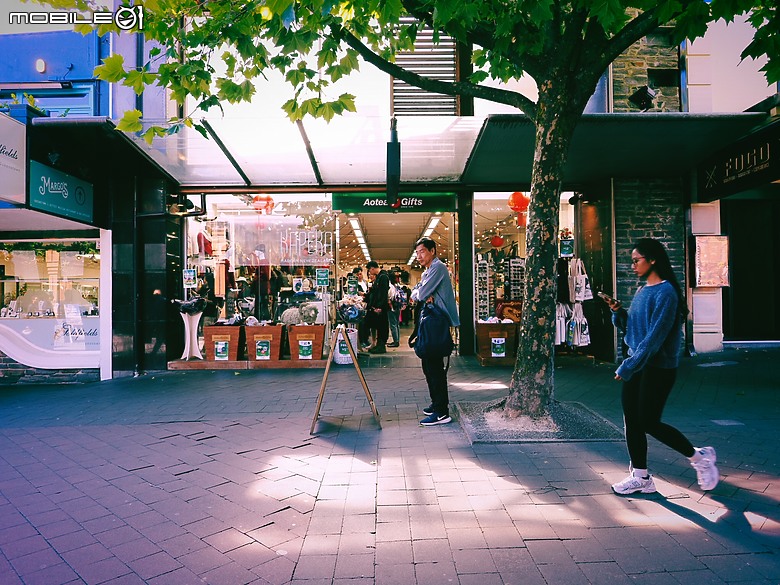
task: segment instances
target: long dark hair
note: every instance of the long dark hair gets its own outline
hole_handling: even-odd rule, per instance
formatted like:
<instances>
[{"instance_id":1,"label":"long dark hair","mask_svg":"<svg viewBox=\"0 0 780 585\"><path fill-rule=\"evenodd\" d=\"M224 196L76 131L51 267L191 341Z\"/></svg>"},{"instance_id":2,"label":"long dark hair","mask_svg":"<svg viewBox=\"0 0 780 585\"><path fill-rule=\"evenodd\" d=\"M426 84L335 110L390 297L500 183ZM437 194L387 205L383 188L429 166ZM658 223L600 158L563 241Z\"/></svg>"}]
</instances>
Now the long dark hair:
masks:
<instances>
[{"instance_id":1,"label":"long dark hair","mask_svg":"<svg viewBox=\"0 0 780 585\"><path fill-rule=\"evenodd\" d=\"M636 242L634 249L648 261L646 262L655 261L652 268L660 278L669 282L674 288L678 296L678 309L682 318L686 317L689 311L683 293L673 269L666 249L660 241L652 238L642 238Z\"/></svg>"}]
</instances>

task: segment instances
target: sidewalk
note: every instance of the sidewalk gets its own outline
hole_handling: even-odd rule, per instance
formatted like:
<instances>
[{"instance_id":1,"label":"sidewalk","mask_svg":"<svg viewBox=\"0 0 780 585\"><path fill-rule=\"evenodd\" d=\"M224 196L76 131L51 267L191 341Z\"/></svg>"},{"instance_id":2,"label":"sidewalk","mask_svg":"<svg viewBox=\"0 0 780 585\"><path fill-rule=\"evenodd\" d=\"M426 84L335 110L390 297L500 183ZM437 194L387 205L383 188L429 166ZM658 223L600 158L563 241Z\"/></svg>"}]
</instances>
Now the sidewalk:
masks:
<instances>
[{"instance_id":1,"label":"sidewalk","mask_svg":"<svg viewBox=\"0 0 780 585\"><path fill-rule=\"evenodd\" d=\"M364 372L382 422L378 429L353 366L332 366L314 437L309 434L324 370L282 370L173 372L78 386L0 388L0 584L140 583L163 584L478 584L780 584L780 382L777 375L780 349L754 350L685 358L664 419L684 431L695 445L715 445L722 481L707 495L698 490L694 471L682 457L650 438L650 463L660 493L646 496L615 497L609 485L625 476L628 462L622 441L470 445L458 423L430 428L419 427L420 411L429 401L418 361L401 353L371 359ZM620 426L619 385L612 380L613 366L564 357L556 362L556 399L580 402ZM506 396L511 368L481 368L473 358L454 358L449 375L452 401L486 400Z\"/></svg>"}]
</instances>

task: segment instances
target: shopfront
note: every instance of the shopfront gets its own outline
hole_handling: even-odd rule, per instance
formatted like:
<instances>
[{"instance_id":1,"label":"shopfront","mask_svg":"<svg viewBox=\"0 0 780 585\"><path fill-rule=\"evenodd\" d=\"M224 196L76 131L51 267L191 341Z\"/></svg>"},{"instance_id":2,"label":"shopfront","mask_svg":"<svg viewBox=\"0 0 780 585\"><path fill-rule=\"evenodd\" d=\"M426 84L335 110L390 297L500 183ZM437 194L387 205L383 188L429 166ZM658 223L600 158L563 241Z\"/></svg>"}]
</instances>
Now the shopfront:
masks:
<instances>
[{"instance_id":1,"label":"shopfront","mask_svg":"<svg viewBox=\"0 0 780 585\"><path fill-rule=\"evenodd\" d=\"M101 230L94 228L94 192L92 184L61 170L29 159L28 127L25 123L0 113L0 136L4 137L0 150L0 198L5 202L0 210L0 353L3 357L0 375L4 384L32 376L41 381L48 379L99 380L101 360L101 336L106 335L101 320L101 307L104 301L101 291Z\"/></svg>"},{"instance_id":2,"label":"shopfront","mask_svg":"<svg viewBox=\"0 0 780 585\"><path fill-rule=\"evenodd\" d=\"M780 294L780 241L776 235L780 214L780 122L774 122L733 143L711 156L699 166L697 201L692 207L692 244L695 255L692 259L693 278L697 277L696 269L707 271L703 278L695 279L693 288L695 345L700 352L725 344L742 345L780 342L780 311L774 301Z\"/></svg>"},{"instance_id":3,"label":"shopfront","mask_svg":"<svg viewBox=\"0 0 780 585\"><path fill-rule=\"evenodd\" d=\"M74 240L4 241L0 246L0 293L2 300L0 311L0 351L16 361L32 367L51 369L74 368L99 368L100 344L100 267L99 238Z\"/></svg>"},{"instance_id":4,"label":"shopfront","mask_svg":"<svg viewBox=\"0 0 780 585\"><path fill-rule=\"evenodd\" d=\"M485 365L512 363L521 314L524 281L527 196L518 192L483 192L459 196L453 193L404 193L395 208L389 207L382 193L346 193L326 194L284 193L207 195L206 214L187 219L182 297L185 301L204 296L210 303L198 319L197 346L201 354L173 360L168 366L177 368L208 367L197 359L203 357L213 367L249 367L257 357L249 332L238 333L238 326L288 326L302 324L320 326L326 344L333 324L343 320L338 306L351 292L347 286L353 270L374 259L402 285L412 289L422 272L413 252L414 241L425 235L436 240L438 256L448 267L461 311L460 353L488 358ZM575 253L573 192L561 196L561 279L568 282ZM277 358L291 367L292 348L284 337ZM407 314L399 314L402 352L411 324ZM572 346L562 335L559 349L586 351L588 343ZM458 202L469 207L471 221L459 221ZM215 348L226 348L222 342L239 346L232 359ZM575 300L563 299L571 318ZM235 329L215 331L213 326ZM191 195L193 207L199 199ZM265 363L253 367L278 365Z\"/></svg>"}]
</instances>

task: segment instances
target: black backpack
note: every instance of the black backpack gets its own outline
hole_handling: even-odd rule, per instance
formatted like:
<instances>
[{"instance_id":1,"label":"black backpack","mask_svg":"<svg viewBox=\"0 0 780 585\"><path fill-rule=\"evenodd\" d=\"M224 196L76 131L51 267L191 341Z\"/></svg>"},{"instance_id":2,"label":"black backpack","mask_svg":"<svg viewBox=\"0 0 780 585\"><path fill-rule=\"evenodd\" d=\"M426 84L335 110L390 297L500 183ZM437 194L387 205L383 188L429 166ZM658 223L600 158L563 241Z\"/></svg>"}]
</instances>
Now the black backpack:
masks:
<instances>
[{"instance_id":1,"label":"black backpack","mask_svg":"<svg viewBox=\"0 0 780 585\"><path fill-rule=\"evenodd\" d=\"M421 310L417 330L417 334L413 347L417 356L423 358L448 357L452 352L454 345L450 330L450 320L447 314L433 303L425 303Z\"/></svg>"}]
</instances>

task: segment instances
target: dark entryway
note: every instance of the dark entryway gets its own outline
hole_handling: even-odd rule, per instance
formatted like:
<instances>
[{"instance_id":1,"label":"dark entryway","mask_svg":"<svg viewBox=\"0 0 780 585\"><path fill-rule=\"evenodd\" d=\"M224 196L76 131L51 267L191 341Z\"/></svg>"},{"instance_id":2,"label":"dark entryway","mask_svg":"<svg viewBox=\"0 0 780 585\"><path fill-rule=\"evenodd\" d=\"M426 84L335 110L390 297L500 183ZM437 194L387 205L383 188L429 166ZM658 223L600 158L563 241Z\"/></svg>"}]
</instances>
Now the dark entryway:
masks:
<instances>
[{"instance_id":1,"label":"dark entryway","mask_svg":"<svg viewBox=\"0 0 780 585\"><path fill-rule=\"evenodd\" d=\"M777 227L780 223L780 199L742 200L721 200L724 233L729 235L729 251L730 287L724 289L724 336L726 341L741 341L780 340L780 308L777 303L780 298L780 240Z\"/></svg>"}]
</instances>

